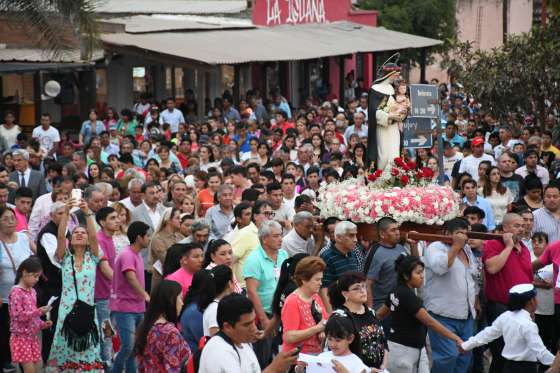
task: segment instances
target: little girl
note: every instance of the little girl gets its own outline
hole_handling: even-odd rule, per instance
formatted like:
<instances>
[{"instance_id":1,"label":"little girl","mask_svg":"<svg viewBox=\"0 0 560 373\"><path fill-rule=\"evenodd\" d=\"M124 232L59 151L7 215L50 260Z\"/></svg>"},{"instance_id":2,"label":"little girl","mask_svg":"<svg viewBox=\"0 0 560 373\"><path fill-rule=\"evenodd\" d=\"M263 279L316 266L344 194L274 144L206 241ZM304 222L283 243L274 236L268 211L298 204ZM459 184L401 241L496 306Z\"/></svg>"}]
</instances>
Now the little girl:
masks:
<instances>
[{"instance_id":1,"label":"little girl","mask_svg":"<svg viewBox=\"0 0 560 373\"><path fill-rule=\"evenodd\" d=\"M36 308L36 292L34 288L40 277L42 272L40 260L37 257L33 256L22 262L17 271L16 276L15 284L9 295L10 335L10 348L13 362L22 364L24 373L38 373L40 370L39 363L41 359L41 351L39 339L39 330L52 327L52 321L43 321L40 317L48 312L49 307Z\"/></svg>"},{"instance_id":2,"label":"little girl","mask_svg":"<svg viewBox=\"0 0 560 373\"><path fill-rule=\"evenodd\" d=\"M330 351L324 352L319 355L320 358L327 358L331 361L335 360L350 372L376 372L379 370L367 367L358 356L360 352L360 343L353 323L346 311L340 310L335 310L325 325L325 334L327 338L327 343Z\"/></svg>"}]
</instances>

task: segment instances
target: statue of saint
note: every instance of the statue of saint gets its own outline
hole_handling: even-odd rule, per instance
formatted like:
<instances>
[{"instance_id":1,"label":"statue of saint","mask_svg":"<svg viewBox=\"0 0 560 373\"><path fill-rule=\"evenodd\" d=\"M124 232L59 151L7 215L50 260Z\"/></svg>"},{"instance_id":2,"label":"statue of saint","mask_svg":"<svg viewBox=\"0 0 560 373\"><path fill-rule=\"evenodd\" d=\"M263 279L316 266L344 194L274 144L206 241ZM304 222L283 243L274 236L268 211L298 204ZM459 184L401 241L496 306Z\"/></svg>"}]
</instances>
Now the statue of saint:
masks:
<instances>
[{"instance_id":1,"label":"statue of saint","mask_svg":"<svg viewBox=\"0 0 560 373\"><path fill-rule=\"evenodd\" d=\"M369 91L368 114L368 158L370 162L373 162L377 169L384 169L392 160L400 155L400 136L399 123L402 123L406 115L403 103L398 103L395 98L394 82L400 78L400 67L394 62L383 64L381 77L375 81Z\"/></svg>"}]
</instances>

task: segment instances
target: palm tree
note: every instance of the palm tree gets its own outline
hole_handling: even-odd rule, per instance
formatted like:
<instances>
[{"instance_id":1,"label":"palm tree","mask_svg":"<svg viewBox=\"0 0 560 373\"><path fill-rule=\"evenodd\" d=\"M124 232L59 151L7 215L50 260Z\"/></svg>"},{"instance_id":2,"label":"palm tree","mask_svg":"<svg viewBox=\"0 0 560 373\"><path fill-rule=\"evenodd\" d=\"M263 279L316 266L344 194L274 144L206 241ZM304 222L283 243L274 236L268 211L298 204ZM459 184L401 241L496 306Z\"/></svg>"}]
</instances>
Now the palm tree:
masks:
<instances>
[{"instance_id":1,"label":"palm tree","mask_svg":"<svg viewBox=\"0 0 560 373\"><path fill-rule=\"evenodd\" d=\"M21 26L27 27L30 35L36 35L37 44L43 48L54 58L62 57L71 47L73 43L62 36L67 35L69 28L74 36L79 40L82 59L89 60L96 45L98 33L97 15L95 11L97 0L0 0L0 12L4 12L15 18Z\"/></svg>"}]
</instances>

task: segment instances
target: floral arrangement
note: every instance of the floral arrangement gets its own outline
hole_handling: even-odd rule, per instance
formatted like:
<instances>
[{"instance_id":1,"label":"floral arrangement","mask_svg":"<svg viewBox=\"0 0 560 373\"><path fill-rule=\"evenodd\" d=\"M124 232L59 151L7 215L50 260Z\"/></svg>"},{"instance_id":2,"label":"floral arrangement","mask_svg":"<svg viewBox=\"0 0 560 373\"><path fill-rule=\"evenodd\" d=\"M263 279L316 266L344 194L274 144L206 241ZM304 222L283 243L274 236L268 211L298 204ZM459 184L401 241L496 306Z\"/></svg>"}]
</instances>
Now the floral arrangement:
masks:
<instances>
[{"instance_id":1,"label":"floral arrangement","mask_svg":"<svg viewBox=\"0 0 560 373\"><path fill-rule=\"evenodd\" d=\"M401 158L397 157L383 170L378 170L372 173L368 176L368 180L377 188L384 189L394 187L419 186L425 186L431 183L434 175L434 173L430 168L424 167L418 170L415 162L413 161L406 162Z\"/></svg>"},{"instance_id":2,"label":"floral arrangement","mask_svg":"<svg viewBox=\"0 0 560 373\"><path fill-rule=\"evenodd\" d=\"M433 172L427 169L417 170L412 162L406 163L399 157L382 171L377 171L368 176L369 183L363 178L351 179L338 183L327 184L321 188L317 205L321 212L321 216L325 218L333 216L342 219L349 219L356 223L374 223L382 217L390 216L400 224L407 222L434 225L441 225L446 221L459 216L460 204L459 196L450 188L431 183Z\"/></svg>"}]
</instances>

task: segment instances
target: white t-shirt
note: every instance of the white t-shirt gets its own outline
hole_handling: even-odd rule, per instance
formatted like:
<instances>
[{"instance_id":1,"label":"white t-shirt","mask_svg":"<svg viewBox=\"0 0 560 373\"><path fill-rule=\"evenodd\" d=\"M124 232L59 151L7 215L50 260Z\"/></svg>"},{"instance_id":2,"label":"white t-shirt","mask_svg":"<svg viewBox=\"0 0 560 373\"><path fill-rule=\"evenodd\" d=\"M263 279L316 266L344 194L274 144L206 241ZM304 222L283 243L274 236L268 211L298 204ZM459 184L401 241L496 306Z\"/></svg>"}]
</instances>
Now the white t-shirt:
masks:
<instances>
[{"instance_id":1,"label":"white t-shirt","mask_svg":"<svg viewBox=\"0 0 560 373\"><path fill-rule=\"evenodd\" d=\"M203 332L204 336L211 336L210 332L210 328L218 328L217 315L217 311L219 300L214 299L212 303L206 308L203 314Z\"/></svg>"},{"instance_id":2,"label":"white t-shirt","mask_svg":"<svg viewBox=\"0 0 560 373\"><path fill-rule=\"evenodd\" d=\"M178 132L179 123L185 123L183 115L181 111L177 109L172 109L174 110L170 112L167 108L166 110L162 111L160 115L160 124L168 123L170 125L170 129L172 133Z\"/></svg>"},{"instance_id":3,"label":"white t-shirt","mask_svg":"<svg viewBox=\"0 0 560 373\"><path fill-rule=\"evenodd\" d=\"M326 358L330 361L334 359L340 363L350 372L360 372L364 370L369 373L370 370L357 355L353 354L342 356L336 356L330 351L325 351L318 356L321 358ZM335 370L331 368L333 373L335 373Z\"/></svg>"},{"instance_id":4,"label":"white t-shirt","mask_svg":"<svg viewBox=\"0 0 560 373\"><path fill-rule=\"evenodd\" d=\"M7 144L8 148L10 148L16 144L17 140L17 136L20 132L21 134L21 129L18 125L14 125L12 128L8 129L4 125L0 125L0 137L4 138Z\"/></svg>"},{"instance_id":5,"label":"white t-shirt","mask_svg":"<svg viewBox=\"0 0 560 373\"><path fill-rule=\"evenodd\" d=\"M252 373L260 373L261 371L257 358L252 348L251 344L244 344L234 347L219 336L214 336L208 342L202 351L199 367L199 372L204 373L229 373L233 372Z\"/></svg>"},{"instance_id":6,"label":"white t-shirt","mask_svg":"<svg viewBox=\"0 0 560 373\"><path fill-rule=\"evenodd\" d=\"M452 175L452 171L454 166L456 162L463 159L464 157L462 153L457 152L454 156L450 157L443 157L443 162L444 172L448 177L451 181Z\"/></svg>"},{"instance_id":7,"label":"white t-shirt","mask_svg":"<svg viewBox=\"0 0 560 373\"><path fill-rule=\"evenodd\" d=\"M58 130L52 126L49 127L48 130L43 130L42 126L38 126L33 130L32 135L33 138L37 138L42 146L48 151L50 152L56 142L60 142L60 135Z\"/></svg>"},{"instance_id":8,"label":"white t-shirt","mask_svg":"<svg viewBox=\"0 0 560 373\"><path fill-rule=\"evenodd\" d=\"M474 180L478 182L479 178L478 172L478 168L479 164L483 161L490 161L492 165L495 165L496 163L494 159L491 155L486 154L482 154L482 157L477 158L472 155L465 157L462 161L459 169L459 173L468 172Z\"/></svg>"}]
</instances>

